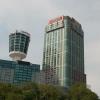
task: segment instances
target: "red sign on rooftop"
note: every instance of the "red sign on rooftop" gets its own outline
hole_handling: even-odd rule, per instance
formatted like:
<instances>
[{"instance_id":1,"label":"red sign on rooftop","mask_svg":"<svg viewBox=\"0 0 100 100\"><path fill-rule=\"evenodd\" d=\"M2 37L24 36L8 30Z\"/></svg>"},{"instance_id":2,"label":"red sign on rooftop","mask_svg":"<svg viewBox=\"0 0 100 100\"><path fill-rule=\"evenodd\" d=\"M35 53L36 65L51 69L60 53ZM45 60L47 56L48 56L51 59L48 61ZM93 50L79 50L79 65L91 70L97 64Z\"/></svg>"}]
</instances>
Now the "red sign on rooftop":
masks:
<instances>
[{"instance_id":1,"label":"red sign on rooftop","mask_svg":"<svg viewBox=\"0 0 100 100\"><path fill-rule=\"evenodd\" d=\"M64 19L64 16L59 16L61 17L58 17L54 19L49 20L48 24L54 24L52 23L57 22Z\"/></svg>"}]
</instances>

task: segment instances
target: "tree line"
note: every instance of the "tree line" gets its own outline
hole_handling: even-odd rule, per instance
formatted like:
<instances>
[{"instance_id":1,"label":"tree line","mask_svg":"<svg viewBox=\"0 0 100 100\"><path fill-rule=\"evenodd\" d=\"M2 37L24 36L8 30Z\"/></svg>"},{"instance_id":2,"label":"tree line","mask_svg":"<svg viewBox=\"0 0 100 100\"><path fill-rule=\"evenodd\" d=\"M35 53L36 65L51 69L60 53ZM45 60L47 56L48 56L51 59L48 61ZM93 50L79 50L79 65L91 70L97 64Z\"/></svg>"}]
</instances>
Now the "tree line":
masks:
<instances>
[{"instance_id":1,"label":"tree line","mask_svg":"<svg viewBox=\"0 0 100 100\"><path fill-rule=\"evenodd\" d=\"M76 84L72 86L69 90L65 90L63 91L60 87L56 87L51 85L43 84L29 83L25 85L16 86L14 85L8 84L4 84L0 83L0 100L99 100L99 99L96 93L95 93L86 87L86 85L82 84Z\"/></svg>"}]
</instances>

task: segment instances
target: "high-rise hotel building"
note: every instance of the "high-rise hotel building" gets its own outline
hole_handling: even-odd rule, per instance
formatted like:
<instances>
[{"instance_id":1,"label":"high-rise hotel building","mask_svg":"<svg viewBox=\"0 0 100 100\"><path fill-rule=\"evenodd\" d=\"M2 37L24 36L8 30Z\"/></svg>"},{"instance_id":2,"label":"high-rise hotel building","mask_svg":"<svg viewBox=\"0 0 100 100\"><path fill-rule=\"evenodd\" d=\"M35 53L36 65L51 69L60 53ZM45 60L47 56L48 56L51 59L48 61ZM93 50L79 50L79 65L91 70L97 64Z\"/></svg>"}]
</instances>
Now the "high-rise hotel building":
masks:
<instances>
[{"instance_id":1,"label":"high-rise hotel building","mask_svg":"<svg viewBox=\"0 0 100 100\"><path fill-rule=\"evenodd\" d=\"M75 19L68 16L60 16L60 17L53 19L49 20L48 24L46 25L45 32L44 43L43 60L43 69L46 73L46 79L47 83L53 84L66 87L68 88L73 84L79 82L87 83L86 82L86 76L84 72L84 33L82 29L81 24L75 20ZM49 76L49 73L53 73L51 74Z\"/></svg>"}]
</instances>

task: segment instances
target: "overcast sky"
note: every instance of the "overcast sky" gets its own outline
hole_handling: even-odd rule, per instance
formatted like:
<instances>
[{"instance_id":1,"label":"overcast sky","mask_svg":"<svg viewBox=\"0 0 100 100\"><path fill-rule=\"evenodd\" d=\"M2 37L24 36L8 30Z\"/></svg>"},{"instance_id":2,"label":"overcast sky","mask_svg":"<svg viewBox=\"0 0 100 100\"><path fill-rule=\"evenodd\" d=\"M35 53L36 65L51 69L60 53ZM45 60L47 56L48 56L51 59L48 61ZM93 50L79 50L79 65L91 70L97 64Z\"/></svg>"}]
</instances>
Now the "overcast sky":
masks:
<instances>
[{"instance_id":1,"label":"overcast sky","mask_svg":"<svg viewBox=\"0 0 100 100\"><path fill-rule=\"evenodd\" d=\"M44 34L44 30L46 23L47 25L48 20L56 17L62 15L66 15L72 17L73 17L79 22L80 22L83 28L85 36L85 69L87 76L87 81L88 85L90 85L92 90L96 92L100 97L100 0L0 0L0 49L0 59L11 60L9 57L8 46L8 37L11 32L15 32L15 30L24 30L30 33L31 35L31 40L29 48L27 58L24 60L27 60L33 63L41 64L42 62L43 44Z\"/></svg>"}]
</instances>

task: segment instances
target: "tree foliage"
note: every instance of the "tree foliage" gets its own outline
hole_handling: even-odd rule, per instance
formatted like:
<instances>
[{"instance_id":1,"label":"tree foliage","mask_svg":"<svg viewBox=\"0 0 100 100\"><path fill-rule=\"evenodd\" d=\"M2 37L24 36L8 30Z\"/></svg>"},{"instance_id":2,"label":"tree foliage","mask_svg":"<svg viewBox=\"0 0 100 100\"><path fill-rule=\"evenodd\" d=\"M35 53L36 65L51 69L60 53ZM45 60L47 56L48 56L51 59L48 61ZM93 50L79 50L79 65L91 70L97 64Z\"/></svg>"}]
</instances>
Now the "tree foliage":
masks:
<instances>
[{"instance_id":1,"label":"tree foliage","mask_svg":"<svg viewBox=\"0 0 100 100\"><path fill-rule=\"evenodd\" d=\"M61 88L50 85L40 84L33 83L29 83L29 84L22 86L16 86L9 84L0 84L0 100L99 100L97 95L93 92L90 89L86 88L86 86L82 84L78 84L71 87L68 91L62 92Z\"/></svg>"},{"instance_id":2,"label":"tree foliage","mask_svg":"<svg viewBox=\"0 0 100 100\"><path fill-rule=\"evenodd\" d=\"M99 100L97 95L89 89L87 88L85 84L77 84L73 86L72 86L68 92L67 94L68 100Z\"/></svg>"}]
</instances>

